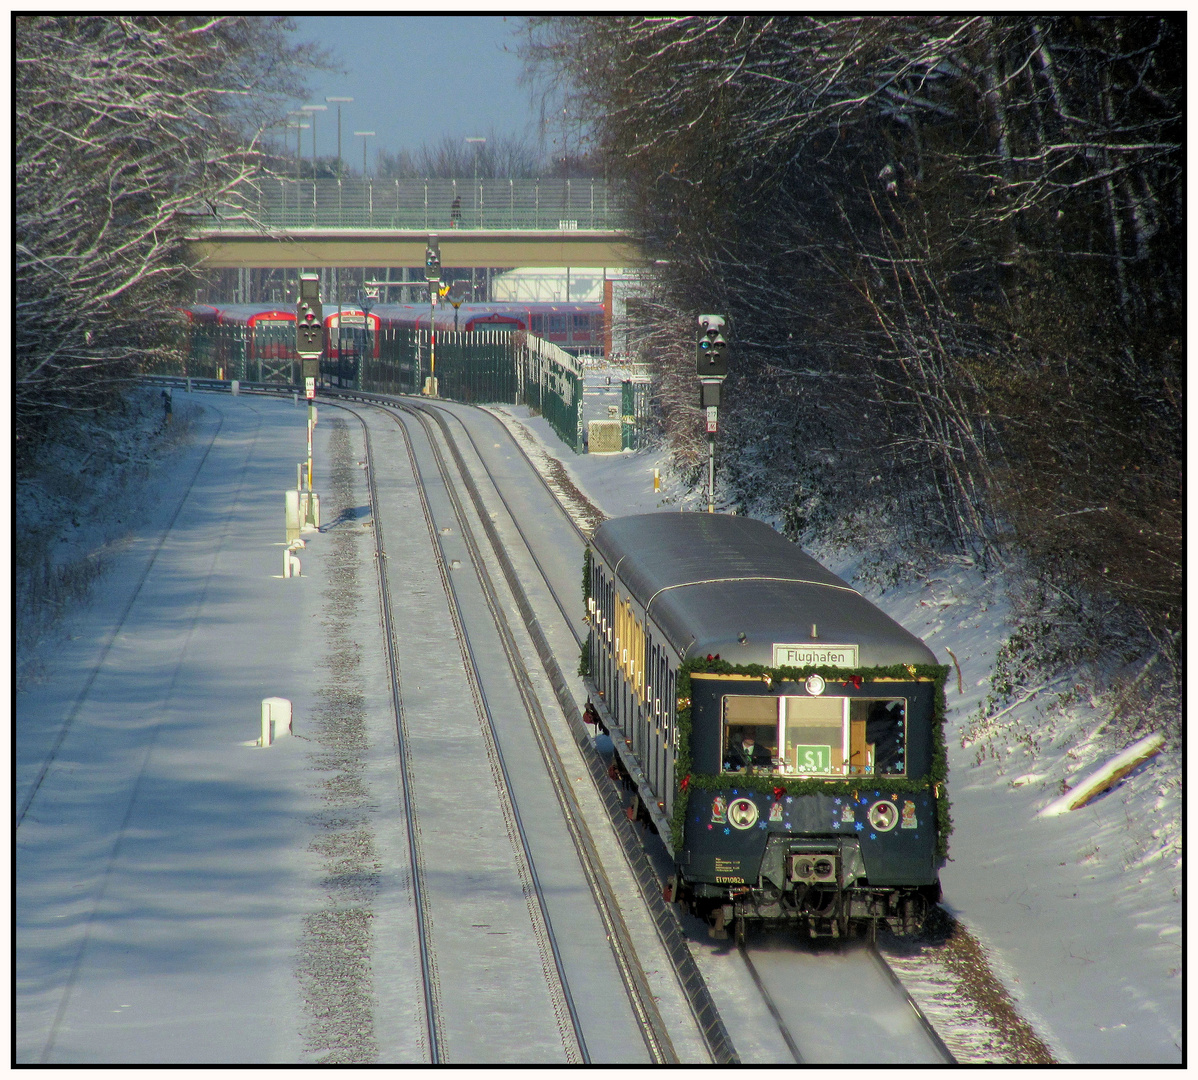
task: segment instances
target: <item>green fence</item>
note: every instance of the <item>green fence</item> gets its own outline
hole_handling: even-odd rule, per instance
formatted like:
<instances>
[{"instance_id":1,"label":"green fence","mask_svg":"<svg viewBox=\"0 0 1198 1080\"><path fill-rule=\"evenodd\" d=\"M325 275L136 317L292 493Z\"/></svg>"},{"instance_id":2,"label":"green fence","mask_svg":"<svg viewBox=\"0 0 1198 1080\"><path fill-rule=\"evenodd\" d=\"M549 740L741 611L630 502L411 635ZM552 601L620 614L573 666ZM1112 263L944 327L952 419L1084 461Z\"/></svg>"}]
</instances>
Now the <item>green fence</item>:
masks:
<instances>
[{"instance_id":1,"label":"green fence","mask_svg":"<svg viewBox=\"0 0 1198 1080\"><path fill-rule=\"evenodd\" d=\"M296 356L294 323L267 324L256 327L252 334L245 326L187 323L181 330L178 363L160 362L146 374L181 375L197 378L298 385L300 381L300 366Z\"/></svg>"},{"instance_id":2,"label":"green fence","mask_svg":"<svg viewBox=\"0 0 1198 1080\"><path fill-rule=\"evenodd\" d=\"M519 335L515 343L515 366L519 383L518 401L541 413L561 439L577 453L583 450L583 379L580 361L553 344L534 337Z\"/></svg>"},{"instance_id":3,"label":"green fence","mask_svg":"<svg viewBox=\"0 0 1198 1080\"><path fill-rule=\"evenodd\" d=\"M426 378L435 373L440 397L476 404L516 403L517 391L511 334L493 331L477 332L438 332L433 343L427 331L384 329L375 349L370 348L353 384L356 388L384 393L412 394L421 392Z\"/></svg>"},{"instance_id":4,"label":"green fence","mask_svg":"<svg viewBox=\"0 0 1198 1080\"><path fill-rule=\"evenodd\" d=\"M341 359L324 358L320 364L323 384L389 394L420 394L434 368L440 398L476 404L525 404L545 417L559 437L576 452L582 451L583 377L579 360L552 344L524 334L498 331L438 332L433 343L427 330L385 328L380 334L346 341L346 356ZM294 351L294 323L285 334L272 327L265 333L260 326L251 334L246 327L192 323L183 328L178 363L161 363L150 373L300 386L300 366Z\"/></svg>"},{"instance_id":5,"label":"green fence","mask_svg":"<svg viewBox=\"0 0 1198 1080\"><path fill-rule=\"evenodd\" d=\"M650 444L654 420L652 412L652 387L648 378L641 377L630 380L623 380L621 384L622 394L621 414L622 424L622 448L627 449L639 449Z\"/></svg>"}]
</instances>

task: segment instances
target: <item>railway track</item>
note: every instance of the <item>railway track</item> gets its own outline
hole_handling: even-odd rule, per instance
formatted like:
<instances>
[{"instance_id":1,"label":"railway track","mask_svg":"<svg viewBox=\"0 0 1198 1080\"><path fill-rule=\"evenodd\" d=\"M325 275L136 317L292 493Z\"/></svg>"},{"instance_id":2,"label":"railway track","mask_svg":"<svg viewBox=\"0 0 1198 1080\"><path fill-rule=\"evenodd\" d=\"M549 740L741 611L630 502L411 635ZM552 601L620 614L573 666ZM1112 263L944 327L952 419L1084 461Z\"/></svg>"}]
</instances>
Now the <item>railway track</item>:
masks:
<instances>
[{"instance_id":1,"label":"railway track","mask_svg":"<svg viewBox=\"0 0 1198 1080\"><path fill-rule=\"evenodd\" d=\"M360 417L367 447L366 474L374 516L380 599L402 761L405 817L423 993L424 1038L430 1062L477 1060L459 1039L462 1024L446 1019L455 1007L447 1003L444 950L437 931L445 923L430 862L429 817L420 817L421 733L409 730L405 690L415 658L403 656L403 615L395 614L395 569L387 549L395 550L374 468L377 451L366 411L387 416L408 460L431 565L435 566L476 725L484 732L495 790L508 802L502 811L518 861L546 993L551 1000L561 1061L592 1062L587 1019L580 1015L576 985L555 924L555 914L537 870L536 838L529 835L516 792L525 781L511 769L511 733L503 731L496 718L520 714L517 726L528 731L560 816L565 823L595 911L605 919L604 931L648 1061L662 1063L678 1060L606 881L529 673L528 650L517 638L527 631L621 840L713 1061L733 1063L740 1059L699 970L676 912L661 900L661 876L652 866L583 724L557 659L563 647L537 615L548 599L575 644L584 638L561 583L564 574L540 529L533 529L498 481L488 479L496 452L524 454L517 444L490 446L446 404L340 392L333 403ZM881 958L872 951L856 990L846 990L849 1000L865 1001L884 1024L905 1013L912 1032L884 1052L861 1039L859 1029L832 1036L834 1011L812 1031L797 1020L793 1007L804 986L827 986L834 957L807 958L817 966L797 965L776 950L741 954L761 998L761 1016L769 1014L794 1061L951 1062L952 1057ZM513 687L519 708L491 701L502 681ZM579 553L587 538L562 509L561 525L575 536ZM829 1045L865 1047L857 1058L829 1056ZM407 571L421 560L406 546L404 591L414 588ZM486 636L498 647L479 646Z\"/></svg>"},{"instance_id":2,"label":"railway track","mask_svg":"<svg viewBox=\"0 0 1198 1080\"><path fill-rule=\"evenodd\" d=\"M621 797L608 778L608 762L596 751L556 657L562 650L561 639L550 643L547 632L534 610L527 592L536 585L524 567L516 568L474 475L490 468L483 459L488 447L443 406L354 393L336 395L341 402L354 398L395 408L439 426L447 453L454 458L459 480L471 499L479 529L486 537L502 577L511 594L569 726L570 732L600 795L652 919L657 934L712 1061L737 1064L737 1054L686 943L674 911L663 901L660 877L648 860L635 828L628 820ZM539 548L527 528L518 529L542 584L568 624L574 623L552 573L545 570L544 541ZM569 783L560 781L556 790L568 809L562 811L580 834L578 843L590 851L585 822L574 806ZM575 580L585 538L561 508L547 485L544 490L560 516L560 524L575 536L579 545L577 557L565 559ZM533 720L550 757L549 771L561 777L561 764L544 734L543 716ZM599 908L619 913L600 874L595 877L594 894L607 894ZM489 495L499 500L516 523L522 518L498 484ZM525 682L525 666L508 666L517 682ZM668 1037L646 1035L646 1043L668 1045ZM634 992L643 1000L651 1003L653 995L644 986ZM628 964L624 968L629 984L635 968ZM463 452L478 455L476 462L466 462ZM570 632L575 642L583 640L571 624ZM623 930L612 938L615 943L625 939ZM653 1010L636 1006L648 1019ZM509 446L523 458L523 452L512 442ZM665 1033L656 1021L649 1027Z\"/></svg>"},{"instance_id":3,"label":"railway track","mask_svg":"<svg viewBox=\"0 0 1198 1080\"><path fill-rule=\"evenodd\" d=\"M796 1064L957 1064L954 1057L906 989L876 950L870 946L846 947L840 945L816 951L796 947L792 937L764 935L762 940L740 947L740 955Z\"/></svg>"},{"instance_id":4,"label":"railway track","mask_svg":"<svg viewBox=\"0 0 1198 1080\"><path fill-rule=\"evenodd\" d=\"M598 1029L593 1005L580 1004L574 986L582 967L568 954L574 946L558 928L579 921L556 900L567 875L543 825L545 792L537 803L536 782L527 769L528 748L520 745L519 731L530 734L561 818L565 822L583 878L624 990L616 997L629 1001L648 1061L662 1064L678 1060L635 954L554 745L501 596L491 575L471 510L456 490L461 483L431 418L415 406L398 406L404 418L395 415L394 407L383 411L402 435L458 650L471 703L483 740L527 897L529 920L541 966L565 1061L599 1061L588 1042ZM388 652L395 677L393 698L403 751L404 795L425 1004L425 1028L430 1061L477 1060L495 1047L451 1050L453 1038L444 975L446 946L437 929L443 922L435 889L428 888L431 854L425 833L432 827L420 815L421 791L428 798L427 761L421 762L408 714L403 640L394 609L389 530L373 467L375 454L370 421L354 408L364 425L368 447L367 474L376 523L375 537ZM609 1029L606 1036L619 1044L618 1034ZM505 672L493 661L502 656ZM553 877L553 889L542 878ZM461 572L468 563L474 574Z\"/></svg>"}]
</instances>

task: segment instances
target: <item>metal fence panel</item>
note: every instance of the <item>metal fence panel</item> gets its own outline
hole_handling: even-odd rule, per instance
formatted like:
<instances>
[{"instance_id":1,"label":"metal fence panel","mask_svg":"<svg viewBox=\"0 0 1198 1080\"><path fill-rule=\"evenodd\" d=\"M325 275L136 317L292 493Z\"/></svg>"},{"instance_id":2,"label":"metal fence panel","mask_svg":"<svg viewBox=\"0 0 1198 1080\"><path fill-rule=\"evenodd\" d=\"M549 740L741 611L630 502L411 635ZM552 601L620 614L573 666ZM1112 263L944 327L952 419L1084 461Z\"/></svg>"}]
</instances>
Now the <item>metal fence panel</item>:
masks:
<instances>
[{"instance_id":1,"label":"metal fence panel","mask_svg":"<svg viewBox=\"0 0 1198 1080\"><path fill-rule=\"evenodd\" d=\"M218 205L214 225L225 231L242 227L253 229L337 228L342 229L414 229L438 232L451 229L560 230L623 230L627 224L621 186L603 179L346 179L291 180L278 178L249 181Z\"/></svg>"},{"instance_id":2,"label":"metal fence panel","mask_svg":"<svg viewBox=\"0 0 1198 1080\"><path fill-rule=\"evenodd\" d=\"M520 374L520 400L543 415L560 438L577 453L582 451L583 443L583 377L579 360L552 344L531 336L521 336L517 348L517 367Z\"/></svg>"},{"instance_id":3,"label":"metal fence panel","mask_svg":"<svg viewBox=\"0 0 1198 1080\"><path fill-rule=\"evenodd\" d=\"M369 339L350 365L325 358L320 365L325 383L391 394L420 394L426 377L435 371L440 397L477 404L524 403L544 416L562 440L577 453L583 449L583 378L580 360L551 343L522 333L491 331L437 333L434 346L427 330L388 328ZM302 380L293 341L272 333L268 339L255 340L246 326L188 324L182 331L177 364L159 363L154 373L253 382L273 382L298 388Z\"/></svg>"}]
</instances>

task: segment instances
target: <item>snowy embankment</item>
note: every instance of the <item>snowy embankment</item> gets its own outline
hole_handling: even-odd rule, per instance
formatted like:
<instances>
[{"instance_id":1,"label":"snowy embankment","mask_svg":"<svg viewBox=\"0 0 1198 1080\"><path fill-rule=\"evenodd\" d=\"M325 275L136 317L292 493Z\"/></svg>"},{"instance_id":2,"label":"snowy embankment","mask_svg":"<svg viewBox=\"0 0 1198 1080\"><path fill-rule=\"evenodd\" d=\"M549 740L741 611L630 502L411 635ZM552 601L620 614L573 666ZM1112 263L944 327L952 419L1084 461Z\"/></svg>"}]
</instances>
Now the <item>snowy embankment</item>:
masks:
<instances>
[{"instance_id":1,"label":"snowy embankment","mask_svg":"<svg viewBox=\"0 0 1198 1080\"><path fill-rule=\"evenodd\" d=\"M869 599L923 639L953 671L948 682L948 740L953 820L950 861L942 873L945 906L976 938L1017 1006L1062 1063L1161 1063L1181 1061L1182 1025L1181 841L1182 759L1175 746L1142 762L1079 810L1051 817L1041 812L1097 770L1118 769L1112 759L1126 748L1111 736L1100 701L1066 684L1044 687L990 713L986 710L996 655L1011 633L1004 581L983 578L971 568L947 564L934 573L884 591L854 582ZM573 455L563 448L545 421L518 409L503 409L511 427L542 446L541 457L557 458L576 487L607 515L705 509L704 493L687 491L670 475L665 454L647 451L614 455ZM590 376L585 416L604 417L607 404L618 402L619 387ZM860 559L834 552L812 552L851 583ZM662 490L654 492L654 469L661 471Z\"/></svg>"},{"instance_id":2,"label":"snowy embankment","mask_svg":"<svg viewBox=\"0 0 1198 1080\"><path fill-rule=\"evenodd\" d=\"M1072 792L1122 750L1098 701L1074 689L1071 704L1061 705L1057 694L1069 684L1049 686L1012 704L986 709L996 654L1010 633L1001 582L983 580L970 568L949 565L934 574L882 593L859 584L872 600L926 641L954 670L949 682L950 793L956 829L943 879L946 906L972 933L1020 1009L1063 1063L1176 1062L1181 1060L1181 754L1170 745L1079 809L1051 817L1042 813L1069 787ZM75 580L58 569L92 561L140 518L152 518L187 479L173 470L153 470L161 424L160 401L148 394L139 409L96 440L112 445L112 460L126 461L128 482L109 486L115 474L108 464L67 448L48 478L17 493L19 539L38 533L37 559L17 560L18 575L30 564L52 586L51 605L67 609L85 592L92 569ZM657 453L576 456L564 449L547 424L511 409L526 442L538 444L547 470L566 474L579 491L609 515L704 508L702 496L680 490ZM42 644L17 656L50 657L59 668L77 644L70 619L58 625L17 623L20 647L40 636ZM179 912L197 908L193 867L173 878L155 861L153 890L161 897L178 892ZM194 1025L205 1026L204 1014L195 1012L204 983L182 979L173 987ZM614 391L598 386L588 391L589 412L600 417L619 399L618 381ZM152 1006L163 991L139 982L140 997L116 1000L113 1011ZM855 561L816 551L838 574L853 579ZM246 1015L248 987L220 1006L230 1015ZM283 948L275 957L280 988L291 980L291 959ZM101 581L90 613L104 622L109 586ZM245 731L215 748L240 762ZM292 667L313 669L314 657L272 652ZM62 894L78 903L78 869ZM252 707L259 686L248 681L244 696ZM295 783L299 774L278 774L271 784ZM662 469L663 491L654 492L653 469ZM177 406L172 435L181 434L182 412ZM208 933L196 914L197 944ZM217 966L210 949L204 953L206 970ZM291 457L275 471L289 474ZM219 902L229 904L227 880ZM296 833L300 852L309 837Z\"/></svg>"}]
</instances>

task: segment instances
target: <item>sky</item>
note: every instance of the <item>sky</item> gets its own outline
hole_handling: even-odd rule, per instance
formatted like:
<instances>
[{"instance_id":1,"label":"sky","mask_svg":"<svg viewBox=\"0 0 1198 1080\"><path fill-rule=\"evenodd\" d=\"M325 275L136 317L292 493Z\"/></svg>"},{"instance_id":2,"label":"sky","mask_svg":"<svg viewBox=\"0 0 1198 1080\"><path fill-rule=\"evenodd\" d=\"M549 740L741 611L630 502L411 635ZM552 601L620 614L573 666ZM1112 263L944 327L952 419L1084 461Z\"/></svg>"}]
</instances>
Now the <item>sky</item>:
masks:
<instances>
[{"instance_id":1,"label":"sky","mask_svg":"<svg viewBox=\"0 0 1198 1080\"><path fill-rule=\"evenodd\" d=\"M295 16L296 42L317 41L331 51L334 64L344 72L318 73L309 79L310 95L303 104L325 104L325 96L350 96L356 100L341 106L342 156L350 164L360 166L364 139L351 135L354 130L374 130L377 136L366 140L369 163L373 163L377 149L393 152L441 142L442 137L525 136L535 145L537 112L528 87L516 85L524 66L516 53L521 20L516 17L485 16L371 15L367 16ZM316 126L317 156L334 156L337 138L336 104L329 104L328 112L319 113ZM304 155L311 154L311 130L303 132Z\"/></svg>"}]
</instances>

